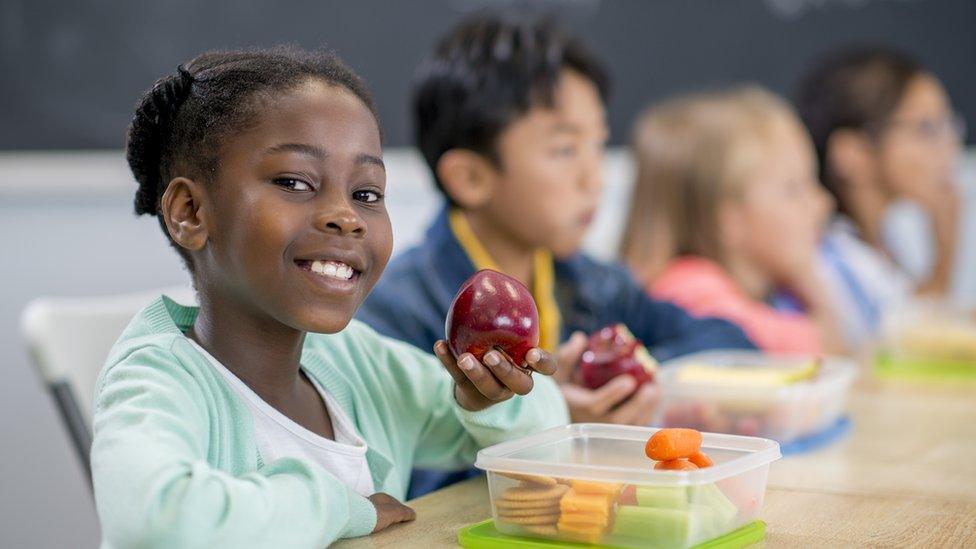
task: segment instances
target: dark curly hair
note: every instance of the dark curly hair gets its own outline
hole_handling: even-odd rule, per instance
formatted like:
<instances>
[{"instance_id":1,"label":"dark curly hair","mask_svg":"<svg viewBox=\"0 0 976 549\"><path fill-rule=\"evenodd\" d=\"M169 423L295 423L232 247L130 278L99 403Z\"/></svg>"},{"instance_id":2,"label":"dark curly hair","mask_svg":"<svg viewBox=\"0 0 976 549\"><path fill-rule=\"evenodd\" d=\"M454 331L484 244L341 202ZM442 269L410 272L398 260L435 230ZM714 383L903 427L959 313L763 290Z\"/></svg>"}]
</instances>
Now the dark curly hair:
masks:
<instances>
[{"instance_id":1,"label":"dark curly hair","mask_svg":"<svg viewBox=\"0 0 976 549\"><path fill-rule=\"evenodd\" d=\"M467 19L439 40L434 50L423 60L416 73L413 88L413 109L416 143L428 164L438 188L450 204L454 202L445 192L436 172L437 163L444 153L455 148L463 148L483 154L498 164L496 145L499 135L512 123L533 108L553 106L554 91L562 70L568 68L577 71L596 86L603 102L607 101L609 90L608 72L583 43L563 30L553 19L527 20L524 14L483 12Z\"/></svg>"},{"instance_id":2,"label":"dark curly hair","mask_svg":"<svg viewBox=\"0 0 976 549\"><path fill-rule=\"evenodd\" d=\"M346 89L362 101L379 121L370 94L363 80L333 53L325 51L306 51L289 45L276 48L207 52L178 67L175 73L162 77L141 97L127 132L125 147L128 164L138 184L134 202L135 214L156 215L165 234L192 270L187 252L172 242L160 212L160 202L169 182L176 176L185 175L212 181L217 171L219 146L228 136L254 125L263 104L310 80L315 79Z\"/></svg>"},{"instance_id":3,"label":"dark curly hair","mask_svg":"<svg viewBox=\"0 0 976 549\"><path fill-rule=\"evenodd\" d=\"M885 123L899 105L913 79L924 72L924 68L915 59L900 51L878 47L858 46L833 51L818 59L799 81L795 94L795 103L799 114L811 134L818 155L821 182L836 200L840 211L846 213L847 209L841 189L843 182L827 163L829 139L839 129L851 129L872 132Z\"/></svg>"}]
</instances>

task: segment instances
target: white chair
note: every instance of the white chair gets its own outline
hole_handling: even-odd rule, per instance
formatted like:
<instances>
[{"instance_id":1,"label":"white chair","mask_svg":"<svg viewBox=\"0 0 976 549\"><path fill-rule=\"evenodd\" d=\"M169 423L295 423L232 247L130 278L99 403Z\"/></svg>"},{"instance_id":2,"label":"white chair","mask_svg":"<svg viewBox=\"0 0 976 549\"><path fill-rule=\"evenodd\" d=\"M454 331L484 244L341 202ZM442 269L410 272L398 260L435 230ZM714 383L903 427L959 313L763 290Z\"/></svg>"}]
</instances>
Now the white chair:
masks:
<instances>
[{"instance_id":1,"label":"white chair","mask_svg":"<svg viewBox=\"0 0 976 549\"><path fill-rule=\"evenodd\" d=\"M89 454L92 438L92 422L94 392L96 380L112 346L138 311L162 293L180 303L191 304L195 302L193 290L187 287L174 287L145 292L101 297L66 298L42 297L31 301L21 314L21 328L33 363L52 395L90 482Z\"/></svg>"}]
</instances>

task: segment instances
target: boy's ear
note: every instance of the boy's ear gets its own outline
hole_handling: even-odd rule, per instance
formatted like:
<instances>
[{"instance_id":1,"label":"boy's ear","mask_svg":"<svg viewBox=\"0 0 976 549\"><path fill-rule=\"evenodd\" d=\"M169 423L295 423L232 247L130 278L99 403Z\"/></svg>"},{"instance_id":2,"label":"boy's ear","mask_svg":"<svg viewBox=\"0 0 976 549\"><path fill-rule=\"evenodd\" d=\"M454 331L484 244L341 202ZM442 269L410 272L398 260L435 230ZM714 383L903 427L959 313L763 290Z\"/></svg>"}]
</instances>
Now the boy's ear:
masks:
<instances>
[{"instance_id":1,"label":"boy's ear","mask_svg":"<svg viewBox=\"0 0 976 549\"><path fill-rule=\"evenodd\" d=\"M842 179L845 185L859 187L871 184L874 180L873 146L869 138L864 132L850 129L840 129L833 132L828 139L827 146L827 154L825 159L828 169Z\"/></svg>"},{"instance_id":2,"label":"boy's ear","mask_svg":"<svg viewBox=\"0 0 976 549\"><path fill-rule=\"evenodd\" d=\"M462 149L452 149L441 155L436 167L438 177L446 193L463 209L476 209L487 203L494 194L498 178L498 171L494 164L483 155L470 150Z\"/></svg>"},{"instance_id":3,"label":"boy's ear","mask_svg":"<svg viewBox=\"0 0 976 549\"><path fill-rule=\"evenodd\" d=\"M160 202L161 214L170 235L177 244L188 250L194 251L202 249L209 237L207 222L207 216L203 207L206 194L202 185L197 181L184 177L178 177L171 180Z\"/></svg>"}]
</instances>

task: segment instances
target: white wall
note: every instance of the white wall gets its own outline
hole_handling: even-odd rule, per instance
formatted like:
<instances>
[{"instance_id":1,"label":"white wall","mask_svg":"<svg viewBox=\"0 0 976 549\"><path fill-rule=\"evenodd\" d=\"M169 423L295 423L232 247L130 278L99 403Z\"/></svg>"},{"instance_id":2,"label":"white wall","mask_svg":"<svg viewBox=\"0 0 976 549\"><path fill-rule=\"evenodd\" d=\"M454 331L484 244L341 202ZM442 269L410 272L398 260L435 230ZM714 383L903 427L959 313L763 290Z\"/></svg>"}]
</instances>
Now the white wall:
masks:
<instances>
[{"instance_id":1,"label":"white wall","mask_svg":"<svg viewBox=\"0 0 976 549\"><path fill-rule=\"evenodd\" d=\"M135 217L130 211L134 187L120 153L112 152L50 154L0 154L0 241L4 257L0 290L0 367L5 375L0 383L0 520L0 547L90 547L98 544L98 526L86 483L52 404L30 366L19 337L18 320L21 309L31 298L41 295L104 295L185 283L187 277L174 251L170 250L154 219ZM388 203L395 231L395 249L399 250L419 239L439 203L420 158L407 150L390 150L385 155L389 174ZM630 166L627 156L618 150L608 154L604 202L586 242L587 249L603 259L612 255L625 212L623 205L629 190ZM961 248L964 257L959 270L957 294L976 298L976 185L972 176L976 170L976 157L970 153L967 175L967 224Z\"/></svg>"}]
</instances>

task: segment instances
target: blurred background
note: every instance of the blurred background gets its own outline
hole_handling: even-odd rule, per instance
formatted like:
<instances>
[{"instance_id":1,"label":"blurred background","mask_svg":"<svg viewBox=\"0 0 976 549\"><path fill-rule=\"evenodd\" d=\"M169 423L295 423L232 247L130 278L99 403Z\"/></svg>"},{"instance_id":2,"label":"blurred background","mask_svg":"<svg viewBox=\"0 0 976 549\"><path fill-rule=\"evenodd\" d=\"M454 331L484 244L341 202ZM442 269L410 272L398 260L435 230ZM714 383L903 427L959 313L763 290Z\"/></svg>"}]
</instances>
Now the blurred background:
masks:
<instances>
[{"instance_id":1,"label":"blurred background","mask_svg":"<svg viewBox=\"0 0 976 549\"><path fill-rule=\"evenodd\" d=\"M195 2L0 0L0 237L6 265L0 290L0 358L5 376L0 386L0 547L93 547L100 536L90 490L54 407L29 361L19 333L19 314L33 297L105 295L187 283L187 276L153 219L135 219L131 206L134 185L121 153L123 135L136 100L156 79L203 50L289 43L334 49L367 80L374 93L387 138L388 200L399 250L417 239L439 206L423 162L410 148L409 83L415 66L441 33L469 12L486 8L517 8L532 13L557 13L567 26L580 32L612 69L613 87L610 109L613 147L608 155L605 196L586 248L597 256L610 259L624 216L632 169L625 149L633 119L649 103L675 93L755 81L790 98L799 75L818 54L844 44L881 44L906 50L939 76L970 128L976 127L976 73L972 70L976 45L976 3L971 0L673 0L603 2L595 0L517 2L500 0L327 1L309 2L250 0ZM964 211L952 294L961 301L976 299L976 168L971 131L959 178ZM909 206L902 222L925 227ZM923 238L916 245L920 256L929 253Z\"/></svg>"}]
</instances>

